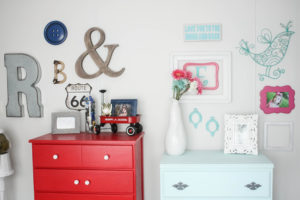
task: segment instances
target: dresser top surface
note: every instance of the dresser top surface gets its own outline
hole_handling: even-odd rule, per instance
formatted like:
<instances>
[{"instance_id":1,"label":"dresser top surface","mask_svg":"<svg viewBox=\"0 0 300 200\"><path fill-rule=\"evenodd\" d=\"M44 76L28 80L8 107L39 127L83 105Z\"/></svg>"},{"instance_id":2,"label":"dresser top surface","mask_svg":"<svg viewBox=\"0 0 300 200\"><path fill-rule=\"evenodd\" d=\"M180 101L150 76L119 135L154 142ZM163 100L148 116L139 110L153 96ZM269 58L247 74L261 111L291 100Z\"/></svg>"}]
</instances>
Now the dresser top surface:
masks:
<instances>
[{"instance_id":1,"label":"dresser top surface","mask_svg":"<svg viewBox=\"0 0 300 200\"><path fill-rule=\"evenodd\" d=\"M144 133L141 133L133 136L129 136L125 133L121 132L115 133L108 133L104 132L97 135L90 133L68 134L51 134L51 133L43 135L33 139L29 140L30 143L37 144L133 144L140 140L144 135Z\"/></svg>"},{"instance_id":2,"label":"dresser top surface","mask_svg":"<svg viewBox=\"0 0 300 200\"><path fill-rule=\"evenodd\" d=\"M163 155L163 156L160 163L162 165L175 165L188 164L211 165L224 165L251 164L268 165L273 166L273 163L265 156L261 154L257 155L233 154L224 154L224 152L220 150L189 150L191 151L186 151L183 155L177 156Z\"/></svg>"}]
</instances>

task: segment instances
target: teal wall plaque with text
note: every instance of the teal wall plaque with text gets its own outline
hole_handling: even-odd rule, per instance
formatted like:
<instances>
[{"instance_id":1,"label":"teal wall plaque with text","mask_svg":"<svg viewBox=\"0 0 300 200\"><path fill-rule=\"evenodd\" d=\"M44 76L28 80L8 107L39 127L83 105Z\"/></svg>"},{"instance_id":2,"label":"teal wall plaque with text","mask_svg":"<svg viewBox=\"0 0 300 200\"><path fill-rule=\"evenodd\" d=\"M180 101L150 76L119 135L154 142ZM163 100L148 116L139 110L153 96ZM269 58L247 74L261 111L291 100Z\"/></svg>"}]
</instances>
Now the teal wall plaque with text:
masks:
<instances>
[{"instance_id":1,"label":"teal wall plaque with text","mask_svg":"<svg viewBox=\"0 0 300 200\"><path fill-rule=\"evenodd\" d=\"M222 28L221 24L186 24L188 25L184 25L184 40L187 41L217 41L221 40L222 32Z\"/></svg>"}]
</instances>

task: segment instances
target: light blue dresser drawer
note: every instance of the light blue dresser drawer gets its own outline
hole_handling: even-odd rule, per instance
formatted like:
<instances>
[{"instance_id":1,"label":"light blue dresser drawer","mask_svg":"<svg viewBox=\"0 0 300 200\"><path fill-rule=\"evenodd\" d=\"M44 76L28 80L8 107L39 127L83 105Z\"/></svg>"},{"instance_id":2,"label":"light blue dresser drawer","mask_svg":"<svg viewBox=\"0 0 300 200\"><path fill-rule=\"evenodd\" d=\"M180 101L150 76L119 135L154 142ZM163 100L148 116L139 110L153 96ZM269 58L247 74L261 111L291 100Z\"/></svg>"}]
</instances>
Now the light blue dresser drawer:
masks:
<instances>
[{"instance_id":1,"label":"light blue dresser drawer","mask_svg":"<svg viewBox=\"0 0 300 200\"><path fill-rule=\"evenodd\" d=\"M220 151L189 151L181 156L170 156L164 155L161 161L160 168L160 172L161 200L272 200L273 164L263 155L256 156L242 155L225 155Z\"/></svg>"},{"instance_id":2,"label":"light blue dresser drawer","mask_svg":"<svg viewBox=\"0 0 300 200\"><path fill-rule=\"evenodd\" d=\"M219 171L207 171L203 171L181 172L166 172L162 174L162 185L164 193L162 195L166 197L205 197L213 195L215 197L258 197L265 198L270 197L270 189L271 173L263 171L247 172Z\"/></svg>"}]
</instances>

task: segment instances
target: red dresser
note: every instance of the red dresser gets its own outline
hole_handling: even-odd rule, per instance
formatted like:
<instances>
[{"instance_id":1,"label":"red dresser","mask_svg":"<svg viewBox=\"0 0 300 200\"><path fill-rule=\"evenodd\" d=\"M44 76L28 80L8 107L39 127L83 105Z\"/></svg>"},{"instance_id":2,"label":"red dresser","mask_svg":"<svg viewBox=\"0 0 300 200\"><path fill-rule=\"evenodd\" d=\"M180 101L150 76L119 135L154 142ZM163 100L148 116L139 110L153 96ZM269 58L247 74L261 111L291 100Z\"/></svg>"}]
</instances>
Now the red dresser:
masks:
<instances>
[{"instance_id":1,"label":"red dresser","mask_svg":"<svg viewBox=\"0 0 300 200\"><path fill-rule=\"evenodd\" d=\"M102 133L98 135L83 133L78 134L47 134L29 141L32 145L33 159L33 168L34 184L35 200L143 200L143 133L133 136L129 136L125 133Z\"/></svg>"}]
</instances>

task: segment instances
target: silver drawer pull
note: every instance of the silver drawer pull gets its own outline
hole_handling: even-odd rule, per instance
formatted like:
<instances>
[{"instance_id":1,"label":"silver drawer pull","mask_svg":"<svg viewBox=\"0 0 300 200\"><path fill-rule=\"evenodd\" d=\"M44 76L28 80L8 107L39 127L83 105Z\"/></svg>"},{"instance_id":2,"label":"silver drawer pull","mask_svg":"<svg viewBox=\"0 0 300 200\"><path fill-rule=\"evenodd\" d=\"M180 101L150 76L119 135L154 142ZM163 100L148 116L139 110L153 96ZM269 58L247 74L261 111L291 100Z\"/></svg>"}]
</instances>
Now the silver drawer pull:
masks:
<instances>
[{"instance_id":1,"label":"silver drawer pull","mask_svg":"<svg viewBox=\"0 0 300 200\"><path fill-rule=\"evenodd\" d=\"M254 182L251 183L244 186L248 188L251 190L256 190L260 187L262 186L259 184L257 184Z\"/></svg>"},{"instance_id":2,"label":"silver drawer pull","mask_svg":"<svg viewBox=\"0 0 300 200\"><path fill-rule=\"evenodd\" d=\"M77 180L74 180L74 184L77 185L79 184L79 180L75 179Z\"/></svg>"},{"instance_id":3,"label":"silver drawer pull","mask_svg":"<svg viewBox=\"0 0 300 200\"><path fill-rule=\"evenodd\" d=\"M104 154L104 160L109 160L110 158L110 156L106 154L105 156Z\"/></svg>"},{"instance_id":4,"label":"silver drawer pull","mask_svg":"<svg viewBox=\"0 0 300 200\"><path fill-rule=\"evenodd\" d=\"M54 154L53 157L54 160L57 160L58 159L58 155L56 154Z\"/></svg>"},{"instance_id":5,"label":"silver drawer pull","mask_svg":"<svg viewBox=\"0 0 300 200\"><path fill-rule=\"evenodd\" d=\"M183 190L189 186L190 185L185 184L181 182L178 183L173 185L173 187L174 187L178 190Z\"/></svg>"},{"instance_id":6,"label":"silver drawer pull","mask_svg":"<svg viewBox=\"0 0 300 200\"><path fill-rule=\"evenodd\" d=\"M85 185L88 185L86 186L90 185L90 181L89 180L85 180Z\"/></svg>"}]
</instances>

